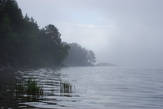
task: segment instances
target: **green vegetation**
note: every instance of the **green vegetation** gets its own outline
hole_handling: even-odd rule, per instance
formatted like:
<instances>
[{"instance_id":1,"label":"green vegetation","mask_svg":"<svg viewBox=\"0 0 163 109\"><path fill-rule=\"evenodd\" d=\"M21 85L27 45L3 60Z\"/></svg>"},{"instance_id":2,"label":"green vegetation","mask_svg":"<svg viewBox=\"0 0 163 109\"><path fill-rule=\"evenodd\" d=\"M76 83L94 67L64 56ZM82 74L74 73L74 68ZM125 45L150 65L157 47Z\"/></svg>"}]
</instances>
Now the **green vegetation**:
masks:
<instances>
[{"instance_id":1,"label":"green vegetation","mask_svg":"<svg viewBox=\"0 0 163 109\"><path fill-rule=\"evenodd\" d=\"M28 15L24 16L22 14L21 10L18 6L16 1L14 0L0 0L0 53L0 66L9 66L7 65L19 67L25 66L34 67L59 66L63 65L63 61L64 61L68 55L68 60L64 63L74 65L89 65L93 63L95 59L94 55L92 51L87 52L87 50L77 46L75 50L73 49L74 47L73 44L69 44L65 43L61 40L61 34L55 26L51 24L48 25L43 28L39 28L38 24L36 22L33 18L28 17ZM70 47L73 47L71 50L70 51ZM78 54L75 53L78 52ZM92 55L87 55L90 54Z\"/></svg>"},{"instance_id":2,"label":"green vegetation","mask_svg":"<svg viewBox=\"0 0 163 109\"><path fill-rule=\"evenodd\" d=\"M0 0L0 52L1 50L0 59L0 65L24 66L51 66L61 65L63 60L67 56L69 47L67 44L63 43L61 39L61 35L58 30L55 26L50 24L44 28L39 29L39 28L36 22L33 18L29 18L27 15L23 17L22 13L17 4L15 0Z\"/></svg>"},{"instance_id":3,"label":"green vegetation","mask_svg":"<svg viewBox=\"0 0 163 109\"><path fill-rule=\"evenodd\" d=\"M26 93L30 95L35 95L36 94L43 95L43 89L39 86L35 80L29 79L27 82L26 89Z\"/></svg>"},{"instance_id":4,"label":"green vegetation","mask_svg":"<svg viewBox=\"0 0 163 109\"><path fill-rule=\"evenodd\" d=\"M42 87L40 87L36 81L32 79L28 79L28 80L24 82L25 81L22 81L18 83L17 84L16 88L16 92L22 94L31 95L36 96L34 95L39 96L43 95L43 91Z\"/></svg>"}]
</instances>

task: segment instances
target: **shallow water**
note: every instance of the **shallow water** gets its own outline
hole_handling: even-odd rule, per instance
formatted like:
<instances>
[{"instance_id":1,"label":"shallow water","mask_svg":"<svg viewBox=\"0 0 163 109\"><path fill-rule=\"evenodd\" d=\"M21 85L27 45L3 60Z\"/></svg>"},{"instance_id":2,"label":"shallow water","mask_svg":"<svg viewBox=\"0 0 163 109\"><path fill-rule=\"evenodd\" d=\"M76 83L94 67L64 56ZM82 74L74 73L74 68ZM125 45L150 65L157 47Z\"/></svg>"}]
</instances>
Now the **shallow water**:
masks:
<instances>
[{"instance_id":1,"label":"shallow water","mask_svg":"<svg viewBox=\"0 0 163 109\"><path fill-rule=\"evenodd\" d=\"M144 69L130 68L108 67L70 67L68 68L63 68L59 70L45 69L34 70L22 71L18 71L19 75L17 78L18 79L34 78L43 88L44 92L44 96L31 101L25 100L20 99L19 104L19 108L24 109L28 107L32 108L57 109L162 109L163 107L163 69Z\"/></svg>"}]
</instances>

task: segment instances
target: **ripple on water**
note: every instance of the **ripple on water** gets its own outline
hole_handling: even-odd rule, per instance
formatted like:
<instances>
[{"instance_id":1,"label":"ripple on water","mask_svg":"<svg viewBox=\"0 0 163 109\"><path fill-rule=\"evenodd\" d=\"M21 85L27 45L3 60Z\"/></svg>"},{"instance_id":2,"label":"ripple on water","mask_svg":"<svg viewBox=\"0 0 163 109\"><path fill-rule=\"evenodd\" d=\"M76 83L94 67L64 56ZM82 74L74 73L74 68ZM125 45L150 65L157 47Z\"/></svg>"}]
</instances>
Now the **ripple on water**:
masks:
<instances>
[{"instance_id":1,"label":"ripple on water","mask_svg":"<svg viewBox=\"0 0 163 109\"><path fill-rule=\"evenodd\" d=\"M163 83L162 79L163 75L163 70L158 69L154 70L144 69L120 68L104 67L76 67L74 68L64 68L59 70L45 69L34 70L19 72L19 78L25 78L23 79L31 78L35 78L42 87L43 85L44 96L36 101L28 102L28 101L20 103L20 108L30 107L31 108L67 109L163 109Z\"/></svg>"}]
</instances>

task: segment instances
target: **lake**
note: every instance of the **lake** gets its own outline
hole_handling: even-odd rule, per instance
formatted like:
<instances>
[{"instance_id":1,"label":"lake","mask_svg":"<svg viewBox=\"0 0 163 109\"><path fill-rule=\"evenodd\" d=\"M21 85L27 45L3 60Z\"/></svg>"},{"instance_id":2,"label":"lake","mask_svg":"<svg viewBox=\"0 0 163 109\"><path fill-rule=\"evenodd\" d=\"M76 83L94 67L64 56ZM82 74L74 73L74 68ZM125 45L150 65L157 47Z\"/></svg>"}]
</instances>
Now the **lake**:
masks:
<instances>
[{"instance_id":1,"label":"lake","mask_svg":"<svg viewBox=\"0 0 163 109\"><path fill-rule=\"evenodd\" d=\"M31 109L35 109L39 108L44 109L162 109L163 107L163 69L141 68L112 67L69 67L56 70L45 68L40 69L36 70L32 70L18 71L16 76L17 80L25 80L29 78L35 79L43 89L45 95L32 100L24 99L17 97L18 103L18 108L23 109L29 108Z\"/></svg>"}]
</instances>

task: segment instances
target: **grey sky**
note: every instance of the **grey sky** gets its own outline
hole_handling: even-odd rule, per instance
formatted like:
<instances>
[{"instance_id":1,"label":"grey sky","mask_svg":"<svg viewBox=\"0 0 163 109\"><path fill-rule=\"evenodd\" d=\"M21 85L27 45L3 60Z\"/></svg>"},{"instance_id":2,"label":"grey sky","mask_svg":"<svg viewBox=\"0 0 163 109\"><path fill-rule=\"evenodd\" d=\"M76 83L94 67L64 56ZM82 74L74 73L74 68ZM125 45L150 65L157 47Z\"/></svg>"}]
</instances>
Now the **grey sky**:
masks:
<instances>
[{"instance_id":1,"label":"grey sky","mask_svg":"<svg viewBox=\"0 0 163 109\"><path fill-rule=\"evenodd\" d=\"M30 16L34 17L37 21L40 26L44 26L48 24L53 24L57 26L62 34L62 39L67 42L76 42L89 49L91 49L96 52L98 62L108 62L120 65L146 66L163 67L163 11L163 0L17 0L19 5L23 11L24 15L26 13Z\"/></svg>"}]
</instances>

